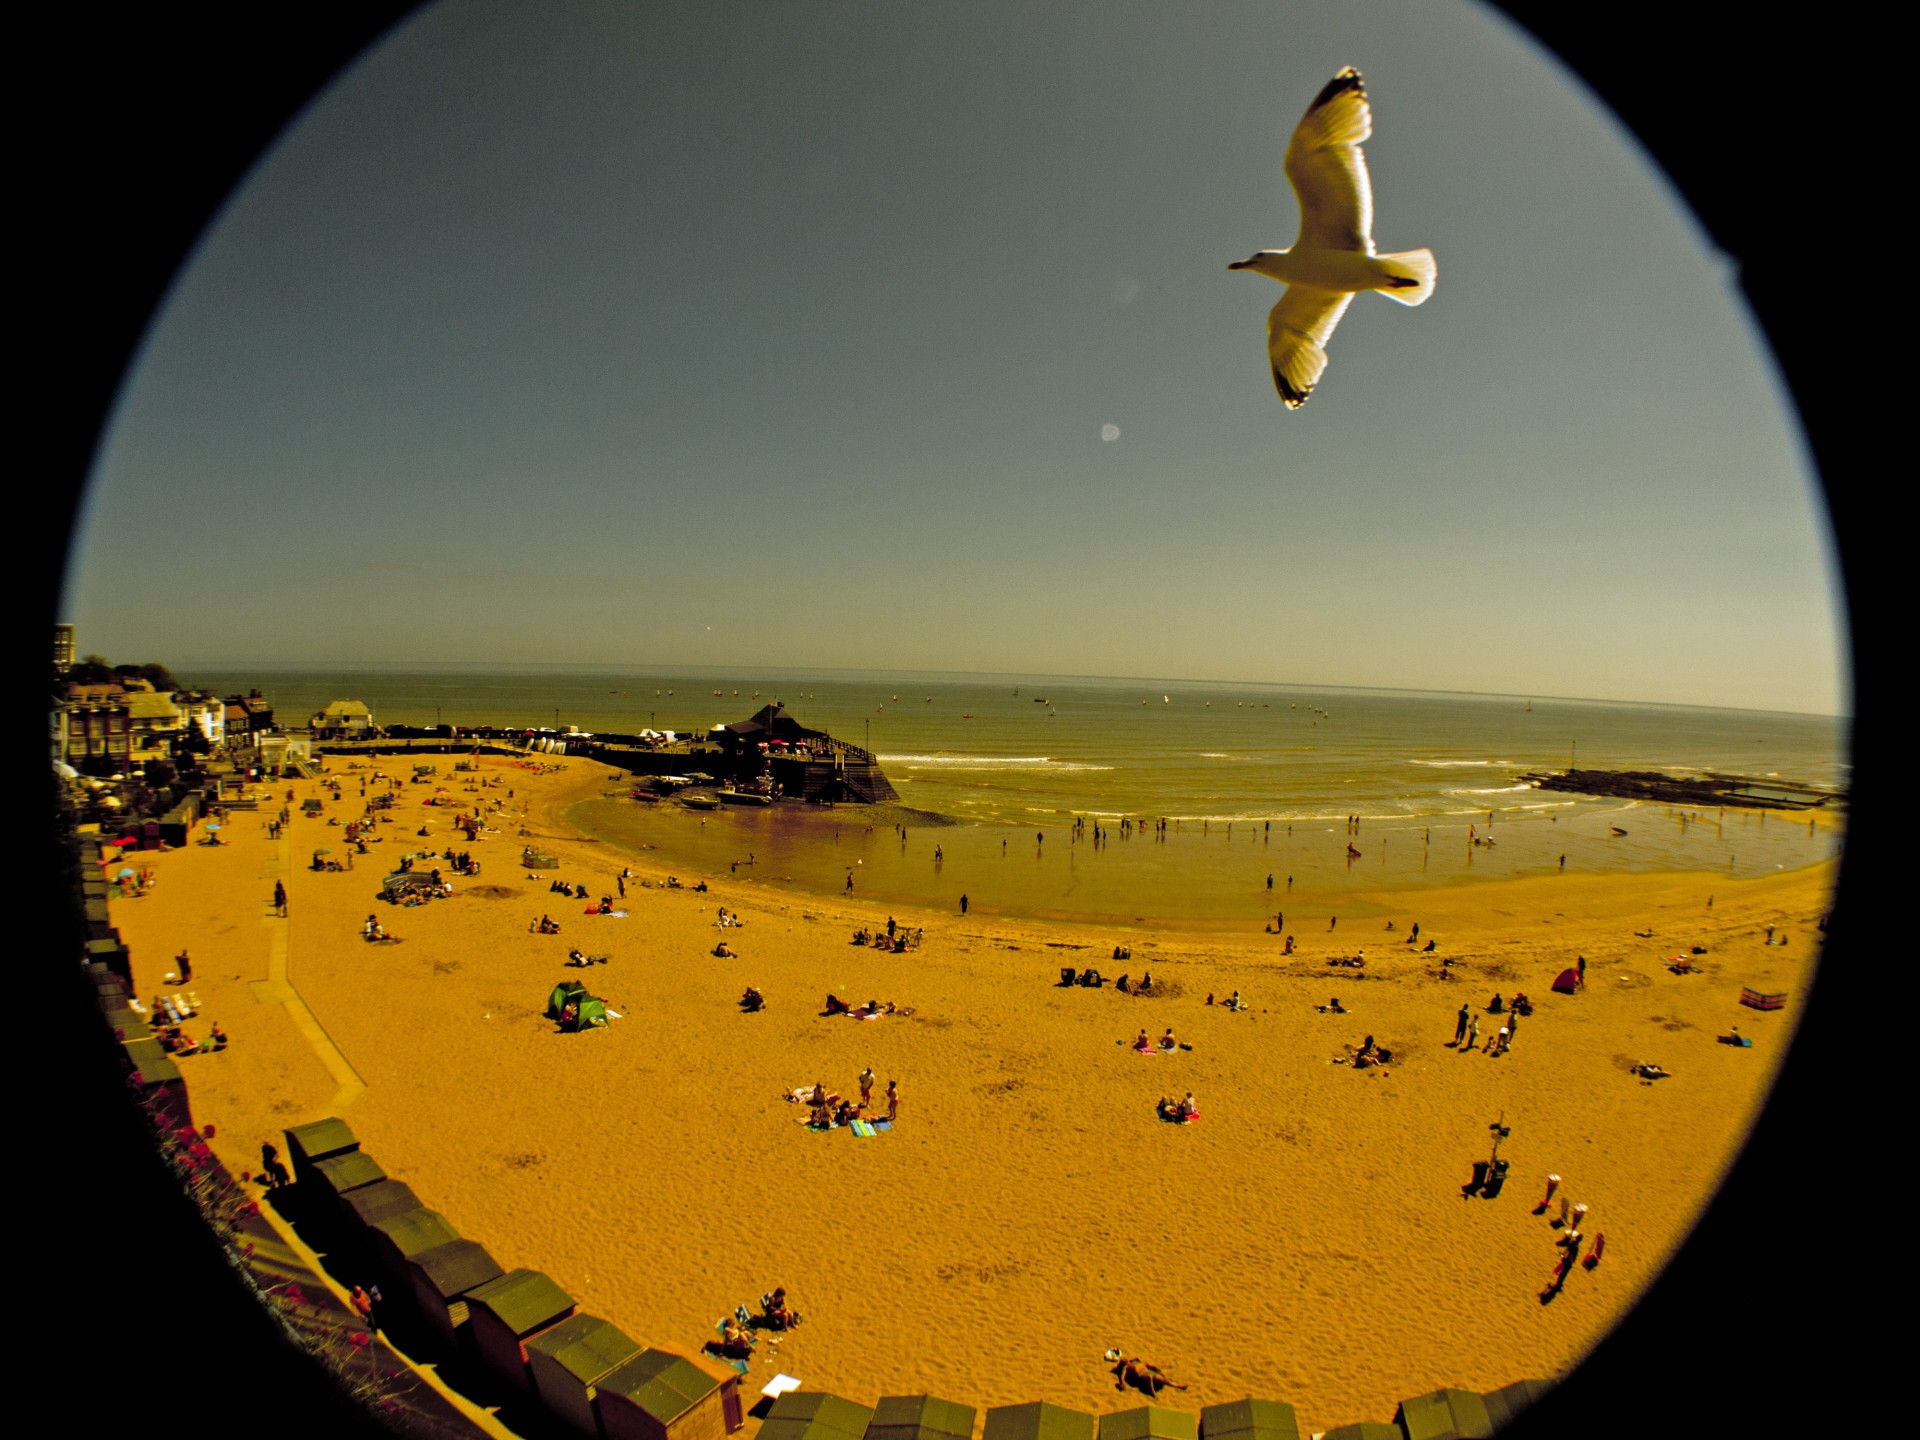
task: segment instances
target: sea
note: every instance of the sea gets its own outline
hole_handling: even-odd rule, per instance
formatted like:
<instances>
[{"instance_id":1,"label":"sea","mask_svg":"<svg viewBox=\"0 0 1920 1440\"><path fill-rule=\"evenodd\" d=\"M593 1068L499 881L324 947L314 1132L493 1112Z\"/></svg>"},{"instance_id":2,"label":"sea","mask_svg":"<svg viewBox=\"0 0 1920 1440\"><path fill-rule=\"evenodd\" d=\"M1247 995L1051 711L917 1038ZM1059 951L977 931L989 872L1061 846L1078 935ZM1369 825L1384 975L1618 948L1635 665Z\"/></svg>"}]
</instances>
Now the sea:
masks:
<instances>
[{"instance_id":1,"label":"sea","mask_svg":"<svg viewBox=\"0 0 1920 1440\"><path fill-rule=\"evenodd\" d=\"M1707 809L1539 791L1523 774L1569 768L1736 774L1844 793L1850 785L1849 722L1840 717L1556 698L1184 680L844 670L647 670L565 665L495 667L383 664L301 668L267 665L175 670L181 683L229 694L261 689L284 723L298 724L333 699L363 700L380 724L492 726L628 734L645 729L703 732L779 702L802 724L875 751L902 806L726 808L708 813L630 799L620 786L575 807L568 818L618 851L652 854L686 879L719 876L808 892L951 910L965 894L972 910L1121 924L1242 928L1366 912L1370 894L1533 875L1682 872L1733 879L1800 868L1838 857L1845 838L1844 800L1818 814Z\"/></svg>"}]
</instances>

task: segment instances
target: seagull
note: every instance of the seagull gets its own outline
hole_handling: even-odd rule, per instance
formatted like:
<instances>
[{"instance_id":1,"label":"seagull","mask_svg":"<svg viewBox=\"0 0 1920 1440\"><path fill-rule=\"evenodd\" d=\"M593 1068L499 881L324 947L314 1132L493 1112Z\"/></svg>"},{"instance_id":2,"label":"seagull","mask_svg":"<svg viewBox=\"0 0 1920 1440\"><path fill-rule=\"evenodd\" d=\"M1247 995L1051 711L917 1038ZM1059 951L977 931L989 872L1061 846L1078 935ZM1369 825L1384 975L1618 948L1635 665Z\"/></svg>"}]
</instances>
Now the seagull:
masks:
<instances>
[{"instance_id":1,"label":"seagull","mask_svg":"<svg viewBox=\"0 0 1920 1440\"><path fill-rule=\"evenodd\" d=\"M1297 409L1307 401L1327 364L1325 346L1356 292L1374 289L1409 307L1423 303L1433 292L1436 270L1430 249L1376 255L1372 235L1373 205L1369 178L1360 144L1372 135L1371 112L1361 74L1350 66L1342 68L1314 99L1289 141L1282 167L1295 192L1301 212L1299 238L1290 250L1264 250L1227 268L1258 271L1288 287L1268 316L1268 350L1276 389L1288 409Z\"/></svg>"}]
</instances>

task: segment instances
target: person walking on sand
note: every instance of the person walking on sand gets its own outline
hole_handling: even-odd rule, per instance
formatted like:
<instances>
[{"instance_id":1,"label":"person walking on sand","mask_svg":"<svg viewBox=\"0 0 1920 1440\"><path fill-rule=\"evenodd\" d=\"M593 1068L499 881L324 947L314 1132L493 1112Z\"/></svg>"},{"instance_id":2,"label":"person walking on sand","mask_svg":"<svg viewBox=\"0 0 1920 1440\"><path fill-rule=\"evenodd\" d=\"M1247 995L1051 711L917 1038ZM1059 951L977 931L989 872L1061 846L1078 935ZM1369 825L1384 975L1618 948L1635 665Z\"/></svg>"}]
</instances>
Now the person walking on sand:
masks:
<instances>
[{"instance_id":1,"label":"person walking on sand","mask_svg":"<svg viewBox=\"0 0 1920 1440\"><path fill-rule=\"evenodd\" d=\"M863 1108L870 1103L871 1089L875 1078L874 1073L868 1065L857 1078L861 1096L861 1104Z\"/></svg>"},{"instance_id":2,"label":"person walking on sand","mask_svg":"<svg viewBox=\"0 0 1920 1440\"><path fill-rule=\"evenodd\" d=\"M176 957L176 964L178 975L178 984L185 985L191 980L192 968L188 950L184 948Z\"/></svg>"},{"instance_id":3,"label":"person walking on sand","mask_svg":"<svg viewBox=\"0 0 1920 1440\"><path fill-rule=\"evenodd\" d=\"M1464 1002L1457 1013L1456 1035L1453 1042L1456 1047L1461 1044L1466 1034L1471 1016L1470 1008Z\"/></svg>"},{"instance_id":4,"label":"person walking on sand","mask_svg":"<svg viewBox=\"0 0 1920 1440\"><path fill-rule=\"evenodd\" d=\"M887 1118L890 1123L896 1119L899 1100L897 1082L890 1080L886 1090L887 1110Z\"/></svg>"},{"instance_id":5,"label":"person walking on sand","mask_svg":"<svg viewBox=\"0 0 1920 1440\"><path fill-rule=\"evenodd\" d=\"M967 914L969 909L969 898L967 894L963 893L959 901L959 906L960 912L963 916Z\"/></svg>"},{"instance_id":6,"label":"person walking on sand","mask_svg":"<svg viewBox=\"0 0 1920 1440\"><path fill-rule=\"evenodd\" d=\"M1473 1050L1477 1047L1479 1020L1477 1015L1473 1015L1470 1020L1466 1043L1463 1048L1463 1052Z\"/></svg>"},{"instance_id":7,"label":"person walking on sand","mask_svg":"<svg viewBox=\"0 0 1920 1440\"><path fill-rule=\"evenodd\" d=\"M273 903L277 914L283 917L287 916L287 908L288 902L286 890L282 882L276 880L273 895Z\"/></svg>"}]
</instances>

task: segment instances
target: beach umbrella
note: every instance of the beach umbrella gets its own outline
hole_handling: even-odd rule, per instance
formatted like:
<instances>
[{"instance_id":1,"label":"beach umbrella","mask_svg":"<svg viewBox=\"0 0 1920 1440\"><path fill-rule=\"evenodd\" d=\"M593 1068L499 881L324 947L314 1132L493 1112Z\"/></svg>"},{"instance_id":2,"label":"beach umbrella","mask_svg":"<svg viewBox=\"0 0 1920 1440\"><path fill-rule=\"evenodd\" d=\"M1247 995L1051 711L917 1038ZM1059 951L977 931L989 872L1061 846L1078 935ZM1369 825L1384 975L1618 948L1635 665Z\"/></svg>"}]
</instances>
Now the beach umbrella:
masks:
<instances>
[{"instance_id":1,"label":"beach umbrella","mask_svg":"<svg viewBox=\"0 0 1920 1440\"><path fill-rule=\"evenodd\" d=\"M328 855L334 852L329 847L319 847L312 852L316 857Z\"/></svg>"},{"instance_id":2,"label":"beach umbrella","mask_svg":"<svg viewBox=\"0 0 1920 1440\"><path fill-rule=\"evenodd\" d=\"M116 878L121 878L134 877L137 873L131 866L122 866L116 873Z\"/></svg>"}]
</instances>

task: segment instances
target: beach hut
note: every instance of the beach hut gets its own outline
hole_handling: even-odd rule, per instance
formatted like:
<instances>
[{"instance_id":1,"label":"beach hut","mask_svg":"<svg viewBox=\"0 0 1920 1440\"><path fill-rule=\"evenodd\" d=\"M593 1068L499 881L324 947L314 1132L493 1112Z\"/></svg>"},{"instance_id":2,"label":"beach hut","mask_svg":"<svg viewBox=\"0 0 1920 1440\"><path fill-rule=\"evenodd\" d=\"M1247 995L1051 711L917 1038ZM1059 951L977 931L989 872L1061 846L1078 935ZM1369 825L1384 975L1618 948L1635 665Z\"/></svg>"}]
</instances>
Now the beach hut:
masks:
<instances>
[{"instance_id":1,"label":"beach hut","mask_svg":"<svg viewBox=\"0 0 1920 1440\"><path fill-rule=\"evenodd\" d=\"M1551 988L1556 992L1569 995L1578 991L1582 983L1581 971L1574 967L1568 967L1561 972L1552 983Z\"/></svg>"},{"instance_id":2,"label":"beach hut","mask_svg":"<svg viewBox=\"0 0 1920 1440\"><path fill-rule=\"evenodd\" d=\"M383 1169L371 1156L356 1148L315 1162L308 1196L302 1197L315 1213L351 1226L358 1224L356 1218L344 1203L344 1197L357 1189L383 1181L387 1178Z\"/></svg>"},{"instance_id":3,"label":"beach hut","mask_svg":"<svg viewBox=\"0 0 1920 1440\"><path fill-rule=\"evenodd\" d=\"M89 939L86 944L88 964L101 966L125 983L131 985L130 954L115 929L106 937L98 939Z\"/></svg>"},{"instance_id":4,"label":"beach hut","mask_svg":"<svg viewBox=\"0 0 1920 1440\"><path fill-rule=\"evenodd\" d=\"M405 1262L406 1288L411 1295L417 1315L449 1352L454 1349L471 1315L466 1297L476 1287L501 1277L506 1272L478 1242L458 1238L418 1253Z\"/></svg>"},{"instance_id":5,"label":"beach hut","mask_svg":"<svg viewBox=\"0 0 1920 1440\"><path fill-rule=\"evenodd\" d=\"M1115 1412L1099 1419L1099 1440L1198 1440L1198 1417L1191 1413L1151 1404Z\"/></svg>"},{"instance_id":6,"label":"beach hut","mask_svg":"<svg viewBox=\"0 0 1920 1440\"><path fill-rule=\"evenodd\" d=\"M104 1011L106 1022L122 1043L151 1038L152 1032L144 1017L137 1012L125 1007Z\"/></svg>"},{"instance_id":7,"label":"beach hut","mask_svg":"<svg viewBox=\"0 0 1920 1440\"><path fill-rule=\"evenodd\" d=\"M377 1223L424 1208L411 1187L402 1182L385 1178L343 1193L341 1199L345 1216L351 1228L363 1232Z\"/></svg>"},{"instance_id":8,"label":"beach hut","mask_svg":"<svg viewBox=\"0 0 1920 1440\"><path fill-rule=\"evenodd\" d=\"M596 1404L605 1440L715 1440L741 1427L743 1421L737 1375L729 1369L722 1379L694 1360L663 1350L647 1349L606 1375L598 1384Z\"/></svg>"},{"instance_id":9,"label":"beach hut","mask_svg":"<svg viewBox=\"0 0 1920 1440\"><path fill-rule=\"evenodd\" d=\"M594 1403L600 1380L639 1354L642 1347L611 1323L597 1317L579 1313L523 1341L532 1391L545 1409L590 1436L598 1437L600 1432Z\"/></svg>"},{"instance_id":10,"label":"beach hut","mask_svg":"<svg viewBox=\"0 0 1920 1440\"><path fill-rule=\"evenodd\" d=\"M1406 1440L1398 1426L1378 1422L1367 1421L1340 1426L1321 1435L1321 1440Z\"/></svg>"},{"instance_id":11,"label":"beach hut","mask_svg":"<svg viewBox=\"0 0 1920 1440\"><path fill-rule=\"evenodd\" d=\"M1401 1402L1394 1418L1408 1440L1490 1440L1495 1431L1484 1400L1478 1393L1456 1388L1446 1388Z\"/></svg>"},{"instance_id":12,"label":"beach hut","mask_svg":"<svg viewBox=\"0 0 1920 1440\"><path fill-rule=\"evenodd\" d=\"M400 1290L407 1285L407 1266L413 1257L460 1237L457 1231L445 1217L438 1212L423 1207L371 1223L366 1229L381 1271L389 1284Z\"/></svg>"},{"instance_id":13,"label":"beach hut","mask_svg":"<svg viewBox=\"0 0 1920 1440\"><path fill-rule=\"evenodd\" d=\"M84 916L88 940L104 940L113 937L116 932L110 922L107 903L104 898L86 898L84 902Z\"/></svg>"},{"instance_id":14,"label":"beach hut","mask_svg":"<svg viewBox=\"0 0 1920 1440\"><path fill-rule=\"evenodd\" d=\"M335 1116L323 1120L285 1129L284 1134L291 1162L294 1182L299 1185L311 1176L318 1161L357 1150L359 1143L346 1123Z\"/></svg>"},{"instance_id":15,"label":"beach hut","mask_svg":"<svg viewBox=\"0 0 1920 1440\"><path fill-rule=\"evenodd\" d=\"M474 1344L488 1368L521 1390L532 1392L524 1341L572 1317L576 1308L575 1301L544 1273L521 1267L470 1290L466 1297Z\"/></svg>"},{"instance_id":16,"label":"beach hut","mask_svg":"<svg viewBox=\"0 0 1920 1440\"><path fill-rule=\"evenodd\" d=\"M872 1409L824 1392L807 1393L791 1391L778 1397L770 1409L758 1432L758 1440L861 1440L874 1414Z\"/></svg>"},{"instance_id":17,"label":"beach hut","mask_svg":"<svg viewBox=\"0 0 1920 1440\"><path fill-rule=\"evenodd\" d=\"M1202 1440L1300 1440L1300 1430L1294 1406L1283 1402L1247 1398L1237 1402L1204 1406L1200 1413L1200 1429Z\"/></svg>"},{"instance_id":18,"label":"beach hut","mask_svg":"<svg viewBox=\"0 0 1920 1440\"><path fill-rule=\"evenodd\" d=\"M1550 1382L1537 1379L1522 1379L1483 1395L1488 1414L1496 1434L1504 1430L1522 1413L1552 1390Z\"/></svg>"},{"instance_id":19,"label":"beach hut","mask_svg":"<svg viewBox=\"0 0 1920 1440\"><path fill-rule=\"evenodd\" d=\"M889 1396L880 1398L865 1433L865 1440L971 1440L976 1411L971 1407L925 1394L910 1396Z\"/></svg>"},{"instance_id":20,"label":"beach hut","mask_svg":"<svg viewBox=\"0 0 1920 1440\"><path fill-rule=\"evenodd\" d=\"M1031 1402L990 1408L986 1413L982 1440L1095 1440L1097 1423L1091 1414L1044 1402Z\"/></svg>"}]
</instances>

